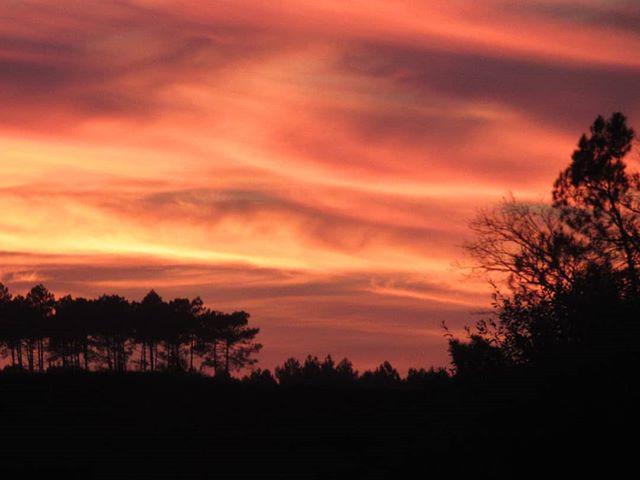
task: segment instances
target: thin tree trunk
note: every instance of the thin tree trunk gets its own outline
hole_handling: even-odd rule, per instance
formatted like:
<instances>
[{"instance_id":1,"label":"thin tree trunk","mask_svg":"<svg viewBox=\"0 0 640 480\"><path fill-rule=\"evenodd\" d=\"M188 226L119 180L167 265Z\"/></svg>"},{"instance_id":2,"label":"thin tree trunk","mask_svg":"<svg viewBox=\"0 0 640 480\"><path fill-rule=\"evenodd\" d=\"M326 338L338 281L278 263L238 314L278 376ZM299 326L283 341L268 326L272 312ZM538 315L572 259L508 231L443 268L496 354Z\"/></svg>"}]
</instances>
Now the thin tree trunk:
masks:
<instances>
[{"instance_id":1,"label":"thin tree trunk","mask_svg":"<svg viewBox=\"0 0 640 480\"><path fill-rule=\"evenodd\" d=\"M214 341L213 346L213 350L214 376L218 374L218 364L217 345L217 341Z\"/></svg>"},{"instance_id":2,"label":"thin tree trunk","mask_svg":"<svg viewBox=\"0 0 640 480\"><path fill-rule=\"evenodd\" d=\"M27 352L28 368L30 372L33 372L34 368L34 351L32 339L27 342Z\"/></svg>"},{"instance_id":3,"label":"thin tree trunk","mask_svg":"<svg viewBox=\"0 0 640 480\"><path fill-rule=\"evenodd\" d=\"M140 367L139 367L141 371L144 371L145 369L145 345L143 341L141 344L140 356L140 360L139 363Z\"/></svg>"},{"instance_id":4,"label":"thin tree trunk","mask_svg":"<svg viewBox=\"0 0 640 480\"><path fill-rule=\"evenodd\" d=\"M229 341L227 338L226 342L225 357L225 374L228 375L229 373Z\"/></svg>"},{"instance_id":5,"label":"thin tree trunk","mask_svg":"<svg viewBox=\"0 0 640 480\"><path fill-rule=\"evenodd\" d=\"M44 372L44 343L43 339L39 339L38 342L38 368L40 372Z\"/></svg>"},{"instance_id":6,"label":"thin tree trunk","mask_svg":"<svg viewBox=\"0 0 640 480\"><path fill-rule=\"evenodd\" d=\"M84 367L87 372L89 370L88 353L88 339L85 337L83 340L83 355Z\"/></svg>"},{"instance_id":7,"label":"thin tree trunk","mask_svg":"<svg viewBox=\"0 0 640 480\"><path fill-rule=\"evenodd\" d=\"M22 369L24 365L23 364L22 343L22 340L19 340L17 344L18 362L21 369Z\"/></svg>"},{"instance_id":8,"label":"thin tree trunk","mask_svg":"<svg viewBox=\"0 0 640 480\"><path fill-rule=\"evenodd\" d=\"M113 370L112 351L112 350L109 345L107 348L107 360L108 368L109 370Z\"/></svg>"}]
</instances>

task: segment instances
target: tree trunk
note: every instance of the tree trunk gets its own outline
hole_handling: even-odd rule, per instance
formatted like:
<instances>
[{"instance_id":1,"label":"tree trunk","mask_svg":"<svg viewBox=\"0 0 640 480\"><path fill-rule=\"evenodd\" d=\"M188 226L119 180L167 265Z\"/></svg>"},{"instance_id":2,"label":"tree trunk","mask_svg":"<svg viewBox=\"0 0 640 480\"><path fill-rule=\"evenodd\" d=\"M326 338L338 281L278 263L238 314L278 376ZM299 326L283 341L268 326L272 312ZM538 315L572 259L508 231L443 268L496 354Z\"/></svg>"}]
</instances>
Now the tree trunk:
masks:
<instances>
[{"instance_id":1,"label":"tree trunk","mask_svg":"<svg viewBox=\"0 0 640 480\"><path fill-rule=\"evenodd\" d=\"M217 345L217 341L213 341L213 358L214 376L218 374L218 364Z\"/></svg>"},{"instance_id":2,"label":"tree trunk","mask_svg":"<svg viewBox=\"0 0 640 480\"><path fill-rule=\"evenodd\" d=\"M109 370L113 370L112 351L112 350L109 345L107 348L107 360L108 368Z\"/></svg>"},{"instance_id":3,"label":"tree trunk","mask_svg":"<svg viewBox=\"0 0 640 480\"><path fill-rule=\"evenodd\" d=\"M32 340L28 340L27 345L27 352L28 368L30 372L33 372L34 368L34 353L33 342Z\"/></svg>"},{"instance_id":4,"label":"tree trunk","mask_svg":"<svg viewBox=\"0 0 640 480\"><path fill-rule=\"evenodd\" d=\"M145 370L145 345L143 341L141 344L140 356L139 365L140 370L143 371Z\"/></svg>"},{"instance_id":5,"label":"tree trunk","mask_svg":"<svg viewBox=\"0 0 640 480\"><path fill-rule=\"evenodd\" d=\"M88 339L85 337L83 341L83 354L84 368L87 372L89 370L88 351Z\"/></svg>"},{"instance_id":6,"label":"tree trunk","mask_svg":"<svg viewBox=\"0 0 640 480\"><path fill-rule=\"evenodd\" d=\"M19 340L17 344L18 362L21 369L23 368L23 363L22 344L22 340Z\"/></svg>"},{"instance_id":7,"label":"tree trunk","mask_svg":"<svg viewBox=\"0 0 640 480\"><path fill-rule=\"evenodd\" d=\"M37 344L38 364L38 368L39 372L43 372L44 368L44 354L43 341L42 339L38 339Z\"/></svg>"}]
</instances>

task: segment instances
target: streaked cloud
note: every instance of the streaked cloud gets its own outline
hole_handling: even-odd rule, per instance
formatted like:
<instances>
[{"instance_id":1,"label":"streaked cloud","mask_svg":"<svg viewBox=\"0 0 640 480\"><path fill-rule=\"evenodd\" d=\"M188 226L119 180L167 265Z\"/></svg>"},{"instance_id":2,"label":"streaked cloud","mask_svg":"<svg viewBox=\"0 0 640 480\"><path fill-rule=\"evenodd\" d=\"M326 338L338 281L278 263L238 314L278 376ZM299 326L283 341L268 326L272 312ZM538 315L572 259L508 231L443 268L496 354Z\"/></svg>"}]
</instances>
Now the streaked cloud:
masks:
<instances>
[{"instance_id":1,"label":"streaked cloud","mask_svg":"<svg viewBox=\"0 0 640 480\"><path fill-rule=\"evenodd\" d=\"M290 354L331 352L350 356L367 367L387 357L405 367L413 362L445 364L445 345L439 325L445 319L456 329L487 305L486 289L454 268L472 211L512 191L526 199L542 199L582 133L597 114L623 110L636 125L640 118L640 11L637 2L588 0L486 1L261 1L220 2L27 0L0 4L0 222L1 280L19 291L40 280L53 286L58 293L98 294L108 290L139 297L155 286L165 295L199 295L220 308L247 308L264 331L266 366Z\"/></svg>"}]
</instances>

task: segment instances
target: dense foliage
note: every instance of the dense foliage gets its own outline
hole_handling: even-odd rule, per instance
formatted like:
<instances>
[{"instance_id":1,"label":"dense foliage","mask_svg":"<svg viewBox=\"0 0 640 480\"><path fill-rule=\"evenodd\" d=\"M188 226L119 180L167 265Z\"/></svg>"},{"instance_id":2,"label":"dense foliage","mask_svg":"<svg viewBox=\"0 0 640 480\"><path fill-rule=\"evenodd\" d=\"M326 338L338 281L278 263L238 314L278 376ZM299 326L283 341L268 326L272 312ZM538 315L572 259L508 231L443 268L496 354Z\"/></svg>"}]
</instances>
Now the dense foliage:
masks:
<instances>
[{"instance_id":1,"label":"dense foliage","mask_svg":"<svg viewBox=\"0 0 640 480\"><path fill-rule=\"evenodd\" d=\"M480 370L493 371L519 365L549 368L573 368L590 364L616 366L637 361L640 348L635 340L640 332L640 176L629 171L627 163L636 136L621 113L615 113L608 120L598 116L588 135L583 135L568 167L561 172L554 185L551 204L533 204L509 199L493 211L482 212L472 225L477 235L468 247L476 262L476 268L489 276L495 287L495 316L478 322L467 343L454 338L449 341L452 361L459 372L476 373Z\"/></svg>"}]
</instances>

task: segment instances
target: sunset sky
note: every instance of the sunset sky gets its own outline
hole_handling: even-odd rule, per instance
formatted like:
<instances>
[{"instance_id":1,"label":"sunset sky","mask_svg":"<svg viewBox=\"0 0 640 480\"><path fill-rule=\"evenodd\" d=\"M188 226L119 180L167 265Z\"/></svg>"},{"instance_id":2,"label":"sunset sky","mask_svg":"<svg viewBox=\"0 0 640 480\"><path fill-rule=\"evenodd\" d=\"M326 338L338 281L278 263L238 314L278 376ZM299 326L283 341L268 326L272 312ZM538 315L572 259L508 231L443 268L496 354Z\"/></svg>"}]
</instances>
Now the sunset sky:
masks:
<instances>
[{"instance_id":1,"label":"sunset sky","mask_svg":"<svg viewBox=\"0 0 640 480\"><path fill-rule=\"evenodd\" d=\"M186 0L3 0L0 5L0 279L16 294L41 281L57 294L94 295L113 292L138 300L152 287L166 298L200 295L209 306L221 310L245 309L262 331L261 366L271 367L291 355L349 356L360 369L387 359L399 367L447 364L446 344L440 324L445 319L454 330L473 322L490 301L488 288L453 265L465 259L460 246L468 235L467 224L476 209L490 205L510 192L523 199L542 200L581 135L597 115L622 110L640 130L640 3L636 0L415 0Z\"/></svg>"}]
</instances>

